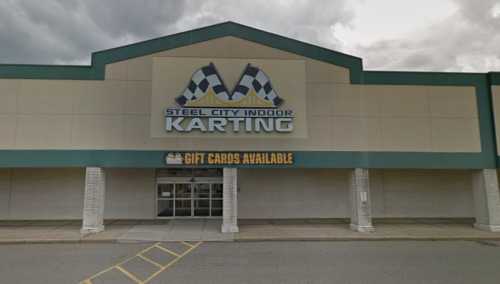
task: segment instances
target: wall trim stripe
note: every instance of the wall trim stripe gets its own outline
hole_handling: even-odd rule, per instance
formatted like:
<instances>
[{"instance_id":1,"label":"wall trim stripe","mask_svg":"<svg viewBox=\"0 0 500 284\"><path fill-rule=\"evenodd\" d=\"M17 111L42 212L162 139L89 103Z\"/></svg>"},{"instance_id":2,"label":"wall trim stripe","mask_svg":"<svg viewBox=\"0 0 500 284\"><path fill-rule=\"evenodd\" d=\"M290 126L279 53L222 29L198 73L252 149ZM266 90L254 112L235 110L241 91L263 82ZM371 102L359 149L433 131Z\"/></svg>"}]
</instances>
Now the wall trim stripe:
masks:
<instances>
[{"instance_id":1,"label":"wall trim stripe","mask_svg":"<svg viewBox=\"0 0 500 284\"><path fill-rule=\"evenodd\" d=\"M478 153L430 153L408 152L369 152L327 151L293 151L296 163L292 166L240 166L244 167L271 168L284 168L288 167L301 168L395 168L418 169L479 169L483 168L482 156ZM48 167L83 167L88 166L138 168L157 168L166 167L164 161L165 153L171 151L148 150L144 151L132 150L0 150L0 168L25 168ZM435 161L431 164L427 163L429 160Z\"/></svg>"}]
</instances>

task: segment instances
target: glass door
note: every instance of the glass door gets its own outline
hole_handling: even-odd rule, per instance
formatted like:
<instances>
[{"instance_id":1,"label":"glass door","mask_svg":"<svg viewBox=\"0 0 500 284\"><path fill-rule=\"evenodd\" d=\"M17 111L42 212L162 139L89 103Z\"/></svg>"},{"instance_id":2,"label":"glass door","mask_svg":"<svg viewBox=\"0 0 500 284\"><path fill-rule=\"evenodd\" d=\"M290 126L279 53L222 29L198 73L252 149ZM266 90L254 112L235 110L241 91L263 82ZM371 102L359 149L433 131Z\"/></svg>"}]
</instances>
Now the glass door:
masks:
<instances>
[{"instance_id":1,"label":"glass door","mask_svg":"<svg viewBox=\"0 0 500 284\"><path fill-rule=\"evenodd\" d=\"M205 217L210 216L210 184L206 183L195 183L194 185L193 200L193 216L203 216Z\"/></svg>"},{"instance_id":2,"label":"glass door","mask_svg":"<svg viewBox=\"0 0 500 284\"><path fill-rule=\"evenodd\" d=\"M186 182L178 183L157 183L157 217L215 217L222 216L223 192L221 183L203 182L190 183Z\"/></svg>"},{"instance_id":3,"label":"glass door","mask_svg":"<svg viewBox=\"0 0 500 284\"><path fill-rule=\"evenodd\" d=\"M174 207L174 216L192 216L192 183L177 183L175 185L174 200L175 198Z\"/></svg>"}]
</instances>

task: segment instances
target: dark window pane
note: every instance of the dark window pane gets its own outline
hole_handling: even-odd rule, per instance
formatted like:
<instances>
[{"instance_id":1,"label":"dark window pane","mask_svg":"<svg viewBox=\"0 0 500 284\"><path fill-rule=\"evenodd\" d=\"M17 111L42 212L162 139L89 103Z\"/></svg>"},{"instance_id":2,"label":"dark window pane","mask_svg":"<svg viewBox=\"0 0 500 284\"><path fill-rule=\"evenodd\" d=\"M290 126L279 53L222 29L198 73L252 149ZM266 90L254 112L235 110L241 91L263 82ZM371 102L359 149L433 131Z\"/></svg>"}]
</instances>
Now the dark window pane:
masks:
<instances>
[{"instance_id":1,"label":"dark window pane","mask_svg":"<svg viewBox=\"0 0 500 284\"><path fill-rule=\"evenodd\" d=\"M161 200L159 201L158 202L158 216L161 217L169 217L173 216L173 200Z\"/></svg>"},{"instance_id":2,"label":"dark window pane","mask_svg":"<svg viewBox=\"0 0 500 284\"><path fill-rule=\"evenodd\" d=\"M221 184L212 184L212 198L222 198L223 194L223 185Z\"/></svg>"},{"instance_id":3,"label":"dark window pane","mask_svg":"<svg viewBox=\"0 0 500 284\"><path fill-rule=\"evenodd\" d=\"M178 216L191 216L191 200L176 200L175 203L175 215Z\"/></svg>"},{"instance_id":4,"label":"dark window pane","mask_svg":"<svg viewBox=\"0 0 500 284\"><path fill-rule=\"evenodd\" d=\"M176 184L175 187L175 198L191 198L191 184Z\"/></svg>"},{"instance_id":5,"label":"dark window pane","mask_svg":"<svg viewBox=\"0 0 500 284\"><path fill-rule=\"evenodd\" d=\"M158 189L157 194L158 192L158 198L173 198L173 191L174 185L172 184L158 184Z\"/></svg>"},{"instance_id":6,"label":"dark window pane","mask_svg":"<svg viewBox=\"0 0 500 284\"><path fill-rule=\"evenodd\" d=\"M209 198L210 190L210 184L195 184L194 187L194 194L193 198Z\"/></svg>"}]
</instances>

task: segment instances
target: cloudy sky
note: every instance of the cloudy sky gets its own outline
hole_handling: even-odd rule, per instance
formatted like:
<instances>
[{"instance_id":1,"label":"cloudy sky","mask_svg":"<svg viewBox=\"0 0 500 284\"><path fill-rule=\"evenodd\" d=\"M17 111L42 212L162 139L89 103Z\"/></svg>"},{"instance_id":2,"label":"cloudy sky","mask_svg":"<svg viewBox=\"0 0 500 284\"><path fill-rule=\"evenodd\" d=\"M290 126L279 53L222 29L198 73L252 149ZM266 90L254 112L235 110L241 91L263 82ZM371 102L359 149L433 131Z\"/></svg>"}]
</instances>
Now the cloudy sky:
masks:
<instances>
[{"instance_id":1,"label":"cloudy sky","mask_svg":"<svg viewBox=\"0 0 500 284\"><path fill-rule=\"evenodd\" d=\"M61 64L89 64L91 52L230 20L354 55L363 58L365 69L378 70L458 71L475 72L500 71L500 0L296 0L258 0L248 1L226 0L202 0L172 1L150 0L145 1L121 0L0 0L0 63Z\"/></svg>"}]
</instances>

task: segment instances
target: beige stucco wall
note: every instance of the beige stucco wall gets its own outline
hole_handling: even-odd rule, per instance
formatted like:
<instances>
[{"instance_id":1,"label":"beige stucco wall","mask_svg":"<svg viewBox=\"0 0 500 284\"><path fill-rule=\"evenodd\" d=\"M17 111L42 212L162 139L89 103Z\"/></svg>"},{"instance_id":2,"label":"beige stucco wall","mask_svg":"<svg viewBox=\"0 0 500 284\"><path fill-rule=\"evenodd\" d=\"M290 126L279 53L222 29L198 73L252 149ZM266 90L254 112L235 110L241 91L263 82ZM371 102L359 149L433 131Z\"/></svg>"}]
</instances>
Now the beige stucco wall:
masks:
<instances>
[{"instance_id":1,"label":"beige stucco wall","mask_svg":"<svg viewBox=\"0 0 500 284\"><path fill-rule=\"evenodd\" d=\"M239 169L238 215L243 219L274 218L349 218L349 209L348 180L349 170L311 169ZM400 170L371 170L370 176L373 217L473 217L472 182L472 171ZM81 219L82 214L84 187L84 169L65 168L61 169L0 169L0 219ZM154 169L106 169L106 188L105 219L146 219L155 218L155 176Z\"/></svg>"},{"instance_id":2,"label":"beige stucco wall","mask_svg":"<svg viewBox=\"0 0 500 284\"><path fill-rule=\"evenodd\" d=\"M0 169L0 204L2 208L0 210L0 219L23 219L27 220L32 219L81 219L83 210L84 180L84 170L71 168L56 168L52 169Z\"/></svg>"},{"instance_id":3,"label":"beige stucco wall","mask_svg":"<svg viewBox=\"0 0 500 284\"><path fill-rule=\"evenodd\" d=\"M372 206L372 213L373 217L416 217L473 217L472 175L473 171L457 170L450 171L444 170L370 170L370 179Z\"/></svg>"},{"instance_id":4,"label":"beige stucco wall","mask_svg":"<svg viewBox=\"0 0 500 284\"><path fill-rule=\"evenodd\" d=\"M350 85L348 69L297 56L261 45L230 37L226 37L113 64L106 66L106 81L9 80L3 78L0 82L0 149L150 149L251 150L255 149L268 150L404 151L443 152L480 152L478 115L473 87L395 86ZM307 124L307 138L271 138L264 142L257 137L238 139L206 138L202 139L181 137L153 138L151 131L151 99L154 57L201 57L214 58L291 60L303 61L305 68L305 120ZM165 102L166 107L172 102Z\"/></svg>"},{"instance_id":5,"label":"beige stucco wall","mask_svg":"<svg viewBox=\"0 0 500 284\"><path fill-rule=\"evenodd\" d=\"M0 169L0 219L32 220L81 219L83 210L85 170L81 168L39 168L35 169ZM106 169L105 219L148 219L155 218L155 169Z\"/></svg>"},{"instance_id":6,"label":"beige stucco wall","mask_svg":"<svg viewBox=\"0 0 500 284\"><path fill-rule=\"evenodd\" d=\"M240 169L238 173L239 190L238 195L238 217L243 219L276 218L349 218L348 170L319 170L279 169Z\"/></svg>"},{"instance_id":7,"label":"beige stucco wall","mask_svg":"<svg viewBox=\"0 0 500 284\"><path fill-rule=\"evenodd\" d=\"M273 170L241 169L239 173L240 191L238 195L239 218L349 218L348 170ZM376 170L371 170L370 175L372 213L374 218L424 218L429 217L438 218L473 217L472 180L472 171Z\"/></svg>"},{"instance_id":8,"label":"beige stucco wall","mask_svg":"<svg viewBox=\"0 0 500 284\"><path fill-rule=\"evenodd\" d=\"M155 169L106 169L106 189L104 217L107 219L149 219L157 217L155 211L156 205L155 193L156 195L155 182Z\"/></svg>"}]
</instances>

